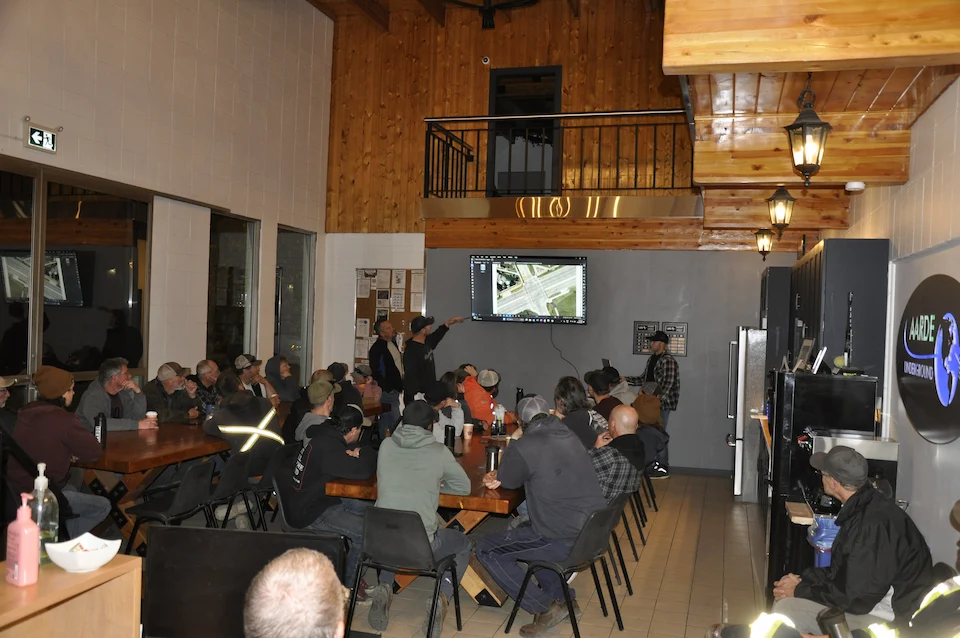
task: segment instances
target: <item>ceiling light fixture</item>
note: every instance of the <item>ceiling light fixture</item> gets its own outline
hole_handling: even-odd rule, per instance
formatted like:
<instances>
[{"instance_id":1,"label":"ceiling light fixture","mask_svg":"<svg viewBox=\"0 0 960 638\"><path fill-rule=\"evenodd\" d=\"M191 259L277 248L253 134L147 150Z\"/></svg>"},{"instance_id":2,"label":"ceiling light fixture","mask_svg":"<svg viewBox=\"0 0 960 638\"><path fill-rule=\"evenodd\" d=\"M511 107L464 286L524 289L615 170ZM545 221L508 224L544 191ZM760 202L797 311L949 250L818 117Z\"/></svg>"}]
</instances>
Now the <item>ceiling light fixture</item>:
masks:
<instances>
[{"instance_id":1,"label":"ceiling light fixture","mask_svg":"<svg viewBox=\"0 0 960 638\"><path fill-rule=\"evenodd\" d=\"M796 199L792 197L784 186L780 186L771 197L766 200L768 204L771 225L777 230L778 239L782 238L783 230L788 227L792 219L793 210Z\"/></svg>"},{"instance_id":2,"label":"ceiling light fixture","mask_svg":"<svg viewBox=\"0 0 960 638\"><path fill-rule=\"evenodd\" d=\"M790 125L784 127L788 133L790 141L794 167L804 178L804 185L809 186L811 176L820 170L827 135L832 129L831 125L821 120L813 108L816 97L815 93L811 90L812 73L808 73L806 86L797 99L797 105L801 110L796 120Z\"/></svg>"},{"instance_id":3,"label":"ceiling light fixture","mask_svg":"<svg viewBox=\"0 0 960 638\"><path fill-rule=\"evenodd\" d=\"M494 15L497 10L504 10L528 7L537 4L540 0L476 0L472 1L462 0L445 0L449 3L457 6L477 9L481 16L483 29L492 29L495 27L494 20Z\"/></svg>"},{"instance_id":4,"label":"ceiling light fixture","mask_svg":"<svg viewBox=\"0 0 960 638\"><path fill-rule=\"evenodd\" d=\"M756 236L758 251L762 256L764 261L766 260L766 256L771 252L773 244L773 233L769 230L763 229L756 232Z\"/></svg>"}]
</instances>

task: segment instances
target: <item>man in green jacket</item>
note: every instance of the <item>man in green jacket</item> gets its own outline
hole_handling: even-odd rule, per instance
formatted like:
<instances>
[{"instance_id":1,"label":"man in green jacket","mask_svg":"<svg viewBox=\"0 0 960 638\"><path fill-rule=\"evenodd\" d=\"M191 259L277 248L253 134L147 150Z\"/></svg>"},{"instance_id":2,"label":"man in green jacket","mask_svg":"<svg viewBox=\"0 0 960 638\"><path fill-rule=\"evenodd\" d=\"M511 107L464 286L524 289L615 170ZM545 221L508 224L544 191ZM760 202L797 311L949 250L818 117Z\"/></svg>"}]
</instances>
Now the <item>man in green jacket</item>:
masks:
<instances>
[{"instance_id":1,"label":"man in green jacket","mask_svg":"<svg viewBox=\"0 0 960 638\"><path fill-rule=\"evenodd\" d=\"M421 518L435 557L439 559L455 554L457 582L452 582L448 571L442 579L440 602L437 606L433 635L426 638L436 638L440 636L449 601L469 562L471 543L464 534L456 530L440 527L437 513L439 494L468 495L471 491L470 480L449 449L435 439L432 428L438 414L427 402L420 400L408 404L402 415L402 424L380 446L377 471L378 499L375 507L418 512ZM384 631L388 624L394 574L382 570L377 587L366 590L372 602L368 622L375 630ZM427 630L429 618L424 618L423 631ZM427 617L433 601L427 600Z\"/></svg>"}]
</instances>

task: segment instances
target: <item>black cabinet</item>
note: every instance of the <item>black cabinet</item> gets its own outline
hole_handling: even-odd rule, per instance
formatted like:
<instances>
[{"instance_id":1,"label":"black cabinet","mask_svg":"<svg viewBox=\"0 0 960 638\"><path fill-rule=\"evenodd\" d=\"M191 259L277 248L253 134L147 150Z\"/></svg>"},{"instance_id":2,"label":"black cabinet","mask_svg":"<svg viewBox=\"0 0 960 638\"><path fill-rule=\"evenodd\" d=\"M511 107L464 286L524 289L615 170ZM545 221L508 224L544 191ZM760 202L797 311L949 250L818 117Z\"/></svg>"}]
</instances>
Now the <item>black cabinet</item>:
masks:
<instances>
[{"instance_id":1,"label":"black cabinet","mask_svg":"<svg viewBox=\"0 0 960 638\"><path fill-rule=\"evenodd\" d=\"M767 330L767 349L765 367L766 371L779 369L784 355L790 359L789 347L790 323L791 267L768 267L762 272L761 285L760 327Z\"/></svg>"},{"instance_id":2,"label":"black cabinet","mask_svg":"<svg viewBox=\"0 0 960 638\"><path fill-rule=\"evenodd\" d=\"M882 389L883 375L890 242L885 239L825 239L793 266L791 276L790 345L791 355L795 358L805 337L815 339L814 352L827 347L825 364L831 364L834 358L843 354L847 337L848 316L852 318L850 366L863 369L867 375L877 377Z\"/></svg>"}]
</instances>

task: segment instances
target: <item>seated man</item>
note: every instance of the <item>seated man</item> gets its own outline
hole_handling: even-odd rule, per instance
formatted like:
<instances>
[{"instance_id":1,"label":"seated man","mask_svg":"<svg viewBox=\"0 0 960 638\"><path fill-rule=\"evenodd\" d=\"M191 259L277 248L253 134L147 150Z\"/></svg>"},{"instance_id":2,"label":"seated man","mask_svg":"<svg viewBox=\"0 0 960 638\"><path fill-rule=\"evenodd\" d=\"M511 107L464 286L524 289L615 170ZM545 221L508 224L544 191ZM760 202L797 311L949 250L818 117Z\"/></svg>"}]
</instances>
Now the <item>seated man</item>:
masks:
<instances>
[{"instance_id":1,"label":"seated man","mask_svg":"<svg viewBox=\"0 0 960 638\"><path fill-rule=\"evenodd\" d=\"M307 429L302 447L289 464L278 469L277 480L287 520L291 526L341 534L349 540L345 584L352 588L362 547L365 503L326 495L327 481L338 479L364 480L373 476L376 471L377 455L371 448L355 446L361 432L362 414L354 410L347 410L342 418L334 417ZM308 388L315 401L325 404L332 396L332 389L327 382L319 381ZM365 594L362 588L357 599L365 599Z\"/></svg>"},{"instance_id":2,"label":"seated man","mask_svg":"<svg viewBox=\"0 0 960 638\"><path fill-rule=\"evenodd\" d=\"M343 638L345 633L345 613L343 589L332 564L328 558L319 552L303 548L289 550L266 565L254 578L246 594L243 614L245 638Z\"/></svg>"},{"instance_id":3,"label":"seated man","mask_svg":"<svg viewBox=\"0 0 960 638\"><path fill-rule=\"evenodd\" d=\"M497 404L496 399L501 379L499 373L491 369L481 371L477 376L468 376L463 382L464 396L474 420L480 422L486 426L491 424L495 421L494 409ZM503 420L507 424L516 423L516 415L512 412L506 412Z\"/></svg>"},{"instance_id":4,"label":"seated man","mask_svg":"<svg viewBox=\"0 0 960 638\"><path fill-rule=\"evenodd\" d=\"M256 397L250 392L243 390L235 393L225 398L216 412L209 418L203 421L202 428L206 434L227 440L231 446L231 454L246 453L251 457L249 476L253 477L262 476L266 470L272 456L283 443L278 434L279 422L276 411L267 400ZM251 432L250 429L261 429L266 432L262 435Z\"/></svg>"},{"instance_id":5,"label":"seated man","mask_svg":"<svg viewBox=\"0 0 960 638\"><path fill-rule=\"evenodd\" d=\"M268 381L278 394L280 402L293 402L298 398L302 389L297 378L293 374L291 365L285 356L277 355L268 360L265 367L267 381Z\"/></svg>"},{"instance_id":6,"label":"seated man","mask_svg":"<svg viewBox=\"0 0 960 638\"><path fill-rule=\"evenodd\" d=\"M380 403L382 397L382 390L374 378L371 367L365 364L358 364L352 373L353 385L360 393L363 400L372 400Z\"/></svg>"},{"instance_id":7,"label":"seated man","mask_svg":"<svg viewBox=\"0 0 960 638\"><path fill-rule=\"evenodd\" d=\"M586 388L595 405L594 410L609 422L610 414L615 406L622 405L622 401L610 395L610 383L606 374L601 370L594 370L585 375Z\"/></svg>"},{"instance_id":8,"label":"seated man","mask_svg":"<svg viewBox=\"0 0 960 638\"><path fill-rule=\"evenodd\" d=\"M441 380L430 384L423 395L417 395L420 399L424 400L437 411L437 420L433 425L433 433L438 442L445 443L445 425L454 425L457 437L462 436L464 421L464 413L454 396L457 392L446 382Z\"/></svg>"},{"instance_id":9,"label":"seated man","mask_svg":"<svg viewBox=\"0 0 960 638\"><path fill-rule=\"evenodd\" d=\"M295 428L294 437L295 442L302 442L308 438L307 430L326 421L330 418L333 408L336 394L340 391L339 387L324 380L312 382L307 390L308 398L312 407L310 411L303 415Z\"/></svg>"},{"instance_id":10,"label":"seated man","mask_svg":"<svg viewBox=\"0 0 960 638\"><path fill-rule=\"evenodd\" d=\"M92 381L81 397L76 413L81 422L90 432L94 431L94 419L101 413L106 416L108 431L147 429L155 429L159 426L157 418L146 418L147 401L139 386L133 381L125 359L115 358L104 361L100 366L97 379Z\"/></svg>"},{"instance_id":11,"label":"seated man","mask_svg":"<svg viewBox=\"0 0 960 638\"><path fill-rule=\"evenodd\" d=\"M332 376L332 383L340 387L334 402L333 414L339 414L348 404L353 404L362 406L362 397L360 393L346 377L348 368L345 364L336 362L329 365L327 369Z\"/></svg>"},{"instance_id":12,"label":"seated man","mask_svg":"<svg viewBox=\"0 0 960 638\"><path fill-rule=\"evenodd\" d=\"M520 560L562 560L566 558L589 515L607 506L589 455L574 433L555 416L549 414L549 405L542 396L522 399L518 405L520 422L524 425L524 435L504 450L499 469L484 476L484 485L491 490L502 486L509 489L524 488L531 521L511 530L490 534L476 542L476 556L479 562L511 597L516 599L527 568ZM520 628L520 635L526 638L539 635L566 619L568 615L560 579L553 572L537 571L538 586L528 585L521 606L534 616L534 622Z\"/></svg>"},{"instance_id":13,"label":"seated man","mask_svg":"<svg viewBox=\"0 0 960 638\"><path fill-rule=\"evenodd\" d=\"M605 499L609 503L622 494L636 492L640 487L645 460L644 447L635 434L637 427L637 415L633 407L621 405L612 410L608 434L601 439L602 445L590 451L591 459Z\"/></svg>"},{"instance_id":14,"label":"seated man","mask_svg":"<svg viewBox=\"0 0 960 638\"><path fill-rule=\"evenodd\" d=\"M567 376L560 379L554 391L555 413L562 423L576 435L585 449L590 450L597 446L599 436L607 431L608 423L598 413L588 408L586 392L582 383L575 377Z\"/></svg>"},{"instance_id":15,"label":"seated man","mask_svg":"<svg viewBox=\"0 0 960 638\"><path fill-rule=\"evenodd\" d=\"M637 394L630 387L626 380L617 369L611 366L605 366L602 370L605 375L610 386L610 395L616 398L626 405L630 405L637 399Z\"/></svg>"},{"instance_id":16,"label":"seated man","mask_svg":"<svg viewBox=\"0 0 960 638\"><path fill-rule=\"evenodd\" d=\"M197 385L197 394L198 404L206 409L210 406L217 406L220 402L222 395L217 384L220 374L219 366L213 360L203 360L197 363L196 374L187 376L187 380L191 381Z\"/></svg>"},{"instance_id":17,"label":"seated man","mask_svg":"<svg viewBox=\"0 0 960 638\"><path fill-rule=\"evenodd\" d=\"M267 380L261 375L260 368L262 361L250 354L242 354L235 359L234 363L237 374L244 389L253 392L255 396L269 399L275 408L279 405L280 399L277 392Z\"/></svg>"},{"instance_id":18,"label":"seated man","mask_svg":"<svg viewBox=\"0 0 960 638\"><path fill-rule=\"evenodd\" d=\"M198 418L200 413L198 405L197 392L197 384L184 378L190 372L175 362L168 362L159 367L156 378L149 382L144 389L148 410L157 412L159 423L188 423Z\"/></svg>"},{"instance_id":19,"label":"seated man","mask_svg":"<svg viewBox=\"0 0 960 638\"><path fill-rule=\"evenodd\" d=\"M299 396L292 404L288 415L282 426L281 433L286 444L290 444L295 442L295 432L304 415L311 411L313 407L309 398L309 383L307 387L302 389ZM310 377L310 384L323 380L332 384L332 376L327 370L316 370Z\"/></svg>"},{"instance_id":20,"label":"seated man","mask_svg":"<svg viewBox=\"0 0 960 638\"><path fill-rule=\"evenodd\" d=\"M830 567L806 569L800 576L788 574L774 584L774 612L787 616L801 633L821 634L816 614L831 606L844 610L850 629L864 628L872 624L893 620L898 624L905 623L918 608L924 595L932 585L931 556L924 538L911 519L893 500L882 495L868 483L867 459L851 448L837 445L827 453L815 453L810 460L810 465L821 472L824 492L838 499L843 504L835 523L841 528L832 546Z\"/></svg>"},{"instance_id":21,"label":"seated man","mask_svg":"<svg viewBox=\"0 0 960 638\"><path fill-rule=\"evenodd\" d=\"M74 379L69 372L49 366L40 366L33 376L33 382L39 396L38 400L28 404L20 409L13 437L36 462L46 464L45 474L51 483L60 487L73 515L66 522L70 537L75 538L91 530L108 516L111 510L111 503L107 498L77 491L68 481L71 464L74 459L85 462L97 461L102 454L101 446L93 434L82 426L76 415L67 410L74 398ZM16 493L33 491L34 480L27 469L14 462L9 469L12 486Z\"/></svg>"},{"instance_id":22,"label":"seated man","mask_svg":"<svg viewBox=\"0 0 960 638\"><path fill-rule=\"evenodd\" d=\"M451 582L449 571L443 575L440 586L441 596L437 607L433 634L425 638L439 638L450 599L469 562L471 543L464 534L454 529L439 527L437 511L440 492L464 496L471 492L470 480L449 449L435 440L432 429L438 413L424 401L413 401L403 410L402 425L380 445L377 473L378 496L376 507L417 512L421 518L436 559L455 554L457 581ZM392 601L394 574L382 570L377 587L367 590L372 603L369 615L369 625L379 631L387 630L389 610ZM426 634L432 600L428 599L422 630Z\"/></svg>"}]
</instances>

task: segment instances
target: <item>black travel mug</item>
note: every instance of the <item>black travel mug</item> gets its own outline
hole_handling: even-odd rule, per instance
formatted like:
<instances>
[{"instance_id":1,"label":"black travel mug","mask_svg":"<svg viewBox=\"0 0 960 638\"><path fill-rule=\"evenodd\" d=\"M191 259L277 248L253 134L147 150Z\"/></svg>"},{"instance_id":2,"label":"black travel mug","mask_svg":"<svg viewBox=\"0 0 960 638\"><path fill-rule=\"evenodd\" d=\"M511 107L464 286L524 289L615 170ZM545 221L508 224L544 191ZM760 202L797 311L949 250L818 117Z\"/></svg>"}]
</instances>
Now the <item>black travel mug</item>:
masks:
<instances>
[{"instance_id":1,"label":"black travel mug","mask_svg":"<svg viewBox=\"0 0 960 638\"><path fill-rule=\"evenodd\" d=\"M498 446L493 445L489 445L485 447L486 453L486 472L491 472L498 469L499 463L499 458L500 450Z\"/></svg>"},{"instance_id":2,"label":"black travel mug","mask_svg":"<svg viewBox=\"0 0 960 638\"><path fill-rule=\"evenodd\" d=\"M831 607L820 612L817 617L818 622L822 630L831 638L852 638L852 633L848 625L844 612L836 607Z\"/></svg>"},{"instance_id":3,"label":"black travel mug","mask_svg":"<svg viewBox=\"0 0 960 638\"><path fill-rule=\"evenodd\" d=\"M456 430L455 426L451 424L447 424L445 427L444 437L445 445L452 450L455 446L456 436Z\"/></svg>"}]
</instances>

